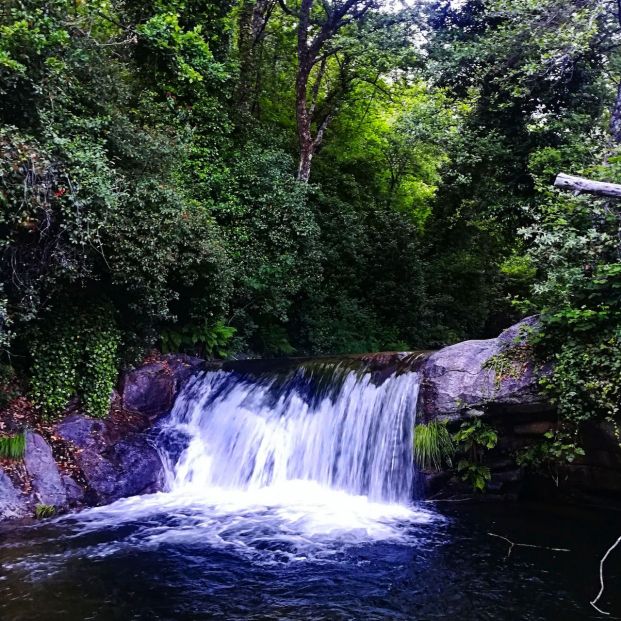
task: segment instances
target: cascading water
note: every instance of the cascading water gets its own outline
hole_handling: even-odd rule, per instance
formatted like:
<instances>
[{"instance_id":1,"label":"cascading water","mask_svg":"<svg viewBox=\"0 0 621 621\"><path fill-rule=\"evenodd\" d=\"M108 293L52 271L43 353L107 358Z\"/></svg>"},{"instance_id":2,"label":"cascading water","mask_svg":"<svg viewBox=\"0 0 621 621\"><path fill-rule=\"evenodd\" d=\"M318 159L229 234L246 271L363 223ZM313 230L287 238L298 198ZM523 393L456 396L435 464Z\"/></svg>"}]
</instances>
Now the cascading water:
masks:
<instances>
[{"instance_id":1,"label":"cascading water","mask_svg":"<svg viewBox=\"0 0 621 621\"><path fill-rule=\"evenodd\" d=\"M231 371L206 372L194 378L179 397L164 431L164 436L187 437L188 445L180 455L167 455L169 488L174 492L185 491L208 495L210 489L247 490L270 489L312 482L328 490L338 490L374 501L406 504L410 499L412 484L412 433L418 393L418 376L414 373L393 375L377 383L372 375L338 365L316 363L311 366L302 366L284 374L262 374L258 376Z\"/></svg>"},{"instance_id":2,"label":"cascading water","mask_svg":"<svg viewBox=\"0 0 621 621\"><path fill-rule=\"evenodd\" d=\"M416 508L411 502L413 474L412 439L419 384L416 372L399 374L373 373L351 360L339 362L308 362L284 369L258 371L255 363L237 364L226 370L204 371L191 378L178 398L169 417L161 423L155 439L166 468L166 491L126 499L56 520L59 527L70 530L71 551L26 559L11 566L13 571L45 572L50 575L66 566L72 558L104 559L158 550L172 551L186 562L188 551L203 550L225 572L241 563L271 567L303 562L337 564L354 551L378 542L407 547L422 540L413 531L438 519L433 513Z\"/></svg>"},{"instance_id":3,"label":"cascading water","mask_svg":"<svg viewBox=\"0 0 621 621\"><path fill-rule=\"evenodd\" d=\"M146 515L155 510L185 515L192 524L154 534L157 539L199 537L235 548L241 554L268 560L330 557L345 544L404 538L404 524L428 522L433 516L411 506L413 473L412 436L419 384L416 372L387 376L366 371L359 363L313 362L275 371L258 371L242 365L229 370L205 371L192 378L179 396L169 418L162 424L158 444L166 467L167 493L123 501L101 511L115 520L128 514Z\"/></svg>"},{"instance_id":4,"label":"cascading water","mask_svg":"<svg viewBox=\"0 0 621 621\"><path fill-rule=\"evenodd\" d=\"M293 368L266 369L250 362L196 375L186 386L155 438L167 466L167 490L32 524L0 526L0 618L15 621L47 621L129 619L192 621L200 619L321 621L411 621L415 619L556 619L561 609L566 620L587 618L588 598L584 593L584 572L559 572L564 554L531 554L506 563L506 545L488 534L493 530L543 547L568 545L573 531L574 567L596 566L600 559L581 544L586 523L596 551L610 545L619 517L596 510L594 521L573 520L554 511L543 521L541 508L525 511L512 504L496 506L440 505L450 519L412 504L412 434L418 389L417 373L387 374L347 360L339 362L304 362Z\"/></svg>"}]
</instances>

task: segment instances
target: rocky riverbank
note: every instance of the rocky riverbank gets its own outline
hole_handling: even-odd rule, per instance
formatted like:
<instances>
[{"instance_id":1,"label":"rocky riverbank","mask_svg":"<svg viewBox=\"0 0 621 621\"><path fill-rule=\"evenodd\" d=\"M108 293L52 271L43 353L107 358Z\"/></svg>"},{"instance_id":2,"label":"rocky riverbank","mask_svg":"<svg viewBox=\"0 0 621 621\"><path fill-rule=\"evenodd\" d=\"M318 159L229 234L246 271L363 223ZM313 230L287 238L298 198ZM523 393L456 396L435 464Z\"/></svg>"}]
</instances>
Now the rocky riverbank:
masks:
<instances>
[{"instance_id":1,"label":"rocky riverbank","mask_svg":"<svg viewBox=\"0 0 621 621\"><path fill-rule=\"evenodd\" d=\"M63 417L53 423L42 422L29 415L28 407L22 407L20 415L30 429L27 433L23 460L0 462L0 519L27 517L42 511L64 512L82 507L109 503L124 497L161 490L163 467L152 437L154 423L169 412L183 383L203 361L186 356L166 356L123 375L112 399L110 414L105 420L91 418L82 413L76 404L71 405Z\"/></svg>"},{"instance_id":2,"label":"rocky riverbank","mask_svg":"<svg viewBox=\"0 0 621 621\"><path fill-rule=\"evenodd\" d=\"M570 464L555 467L554 472L536 474L516 464L516 456L521 450L536 443L557 426L555 411L539 389L539 379L550 370L534 364L525 340L526 332L537 324L532 317L508 329L495 339L462 342L430 354L378 354L350 357L373 372L378 383L392 373L418 372L421 377L417 422L445 421L454 430L465 420L480 416L498 432L498 445L485 456L492 475L487 495L514 498L524 494L555 495L584 499L621 499L621 449L612 425L591 425L585 429L584 445L587 453ZM27 517L46 511L63 512L86 506L106 504L121 498L161 490L163 482L163 466L154 444L155 424L170 411L183 384L205 361L177 354L162 357L123 375L113 396L109 415L105 420L90 418L81 412L77 403L72 404L58 421L44 423L29 410L26 400L16 401L16 421L4 421L4 429L17 425L27 427L25 452L22 460L0 462L0 519ZM427 498L443 498L470 495L472 490L450 470L422 472L422 487ZM259 363L224 363L251 369Z\"/></svg>"},{"instance_id":3,"label":"rocky riverbank","mask_svg":"<svg viewBox=\"0 0 621 621\"><path fill-rule=\"evenodd\" d=\"M537 318L529 318L506 330L496 339L465 341L438 351L427 358L420 369L422 380L418 408L418 422L447 421L450 430L456 430L464 420L480 417L498 433L498 444L485 457L485 463L491 470L491 478L487 487L487 497L500 495L509 498L528 496L549 499L621 503L621 444L613 425L609 423L593 423L583 426L581 442L586 454L577 456L572 463L556 464L534 470L517 465L516 455L544 439L544 434L557 428L558 422L555 410L540 389L540 379L551 371L549 367L542 367L533 362L526 340L527 331L536 328ZM425 496L442 498L469 495L473 492L451 469L424 472L422 477Z\"/></svg>"}]
</instances>

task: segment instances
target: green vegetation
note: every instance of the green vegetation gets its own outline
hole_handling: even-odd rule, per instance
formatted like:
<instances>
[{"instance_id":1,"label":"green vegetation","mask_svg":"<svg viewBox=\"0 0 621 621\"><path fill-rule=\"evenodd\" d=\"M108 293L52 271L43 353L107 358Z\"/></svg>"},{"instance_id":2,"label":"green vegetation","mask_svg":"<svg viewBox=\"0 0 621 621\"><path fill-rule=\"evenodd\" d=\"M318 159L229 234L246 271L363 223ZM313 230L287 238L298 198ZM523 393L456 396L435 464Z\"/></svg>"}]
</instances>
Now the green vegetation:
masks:
<instances>
[{"instance_id":1,"label":"green vegetation","mask_svg":"<svg viewBox=\"0 0 621 621\"><path fill-rule=\"evenodd\" d=\"M548 473L558 486L559 482L558 465L565 463L571 463L578 457L585 455L585 451L577 445L577 438L569 436L565 431L556 432L549 431L544 434L544 439L525 449L518 454L516 460L518 465L536 469Z\"/></svg>"},{"instance_id":2,"label":"green vegetation","mask_svg":"<svg viewBox=\"0 0 621 621\"><path fill-rule=\"evenodd\" d=\"M444 465L453 469L453 458L456 454L458 459L455 470L462 480L471 484L475 491L484 491L491 476L490 468L484 464L485 454L496 446L498 439L496 431L489 425L478 418L473 418L463 422L458 430L452 434L448 430L446 422L434 421L429 423L416 425L414 433L414 458L419 468L430 470L441 470Z\"/></svg>"},{"instance_id":3,"label":"green vegetation","mask_svg":"<svg viewBox=\"0 0 621 621\"><path fill-rule=\"evenodd\" d=\"M578 447L584 421L619 419L621 307L619 208L612 200L557 192L551 184L559 171L621 182L621 100L616 91L621 71L621 27L614 3L591 0L481 0L393 3L387 1L193 0L4 0L0 19L0 362L13 367L43 413L53 417L77 394L92 415L104 416L117 368L133 364L154 347L222 357L231 355L282 356L435 347L465 339L491 336L528 312L542 315L541 331L529 341L542 365L556 363L544 386L559 407L563 435ZM501 358L488 362L498 378L519 372L519 361Z\"/></svg>"},{"instance_id":4,"label":"green vegetation","mask_svg":"<svg viewBox=\"0 0 621 621\"><path fill-rule=\"evenodd\" d=\"M462 422L459 430L453 436L456 452L462 456L457 465L457 470L463 481L470 483L475 491L484 491L491 476L490 468L483 463L486 451L493 449L497 445L498 437L496 431L489 425L477 418Z\"/></svg>"},{"instance_id":5,"label":"green vegetation","mask_svg":"<svg viewBox=\"0 0 621 621\"><path fill-rule=\"evenodd\" d=\"M451 459L455 450L452 438L447 428L446 423L435 421L425 424L420 424L416 425L414 433L414 454L417 465L422 469L436 470L440 470L445 463L451 466Z\"/></svg>"},{"instance_id":6,"label":"green vegetation","mask_svg":"<svg viewBox=\"0 0 621 621\"><path fill-rule=\"evenodd\" d=\"M35 519L46 519L52 517L56 514L56 509L54 506L46 504L37 504L35 507Z\"/></svg>"},{"instance_id":7,"label":"green vegetation","mask_svg":"<svg viewBox=\"0 0 621 621\"><path fill-rule=\"evenodd\" d=\"M185 326L179 329L169 329L162 332L161 339L161 349L163 353L178 352L188 349L192 352L207 357L219 356L223 358L228 355L227 347L237 331L234 327L228 326L219 321L211 326L206 319L202 324Z\"/></svg>"},{"instance_id":8,"label":"green vegetation","mask_svg":"<svg viewBox=\"0 0 621 621\"><path fill-rule=\"evenodd\" d=\"M73 395L80 396L86 412L94 417L105 417L109 411L110 398L118 373L118 347L120 339L112 308L104 303L88 309L81 309L81 313L72 319L66 309L48 317L37 333L32 350L31 395L36 405L48 416L52 417L62 412Z\"/></svg>"},{"instance_id":9,"label":"green vegetation","mask_svg":"<svg viewBox=\"0 0 621 621\"><path fill-rule=\"evenodd\" d=\"M496 388L499 388L503 380L510 378L516 379L521 377L529 360L532 361L533 357L533 349L528 345L519 345L515 344L493 356L492 356L484 363L483 368L494 371Z\"/></svg>"},{"instance_id":10,"label":"green vegetation","mask_svg":"<svg viewBox=\"0 0 621 621\"><path fill-rule=\"evenodd\" d=\"M19 460L23 458L26 446L26 437L24 432L20 434L5 436L0 436L0 459Z\"/></svg>"}]
</instances>

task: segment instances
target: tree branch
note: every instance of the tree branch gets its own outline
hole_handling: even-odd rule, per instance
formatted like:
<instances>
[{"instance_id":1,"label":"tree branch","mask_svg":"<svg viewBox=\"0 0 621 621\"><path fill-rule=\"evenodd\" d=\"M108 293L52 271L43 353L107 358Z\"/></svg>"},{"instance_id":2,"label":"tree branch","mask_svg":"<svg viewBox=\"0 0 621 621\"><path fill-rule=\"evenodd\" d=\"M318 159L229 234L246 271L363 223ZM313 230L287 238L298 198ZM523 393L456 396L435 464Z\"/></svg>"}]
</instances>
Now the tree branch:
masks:
<instances>
[{"instance_id":1,"label":"tree branch","mask_svg":"<svg viewBox=\"0 0 621 621\"><path fill-rule=\"evenodd\" d=\"M321 62L321 64L318 71L311 91L311 104L309 110L309 114L312 118L315 112L317 105L319 96L319 92L325 73L327 66L327 57L324 57Z\"/></svg>"},{"instance_id":2,"label":"tree branch","mask_svg":"<svg viewBox=\"0 0 621 621\"><path fill-rule=\"evenodd\" d=\"M505 558L509 558L514 547L525 547L529 548L540 549L557 552L570 552L570 549L559 548L555 548L530 544L517 543L512 541L506 537L493 533L489 532L488 531L487 535L501 539L505 541L509 544L509 548L507 554Z\"/></svg>"},{"instance_id":3,"label":"tree branch","mask_svg":"<svg viewBox=\"0 0 621 621\"><path fill-rule=\"evenodd\" d=\"M616 198L621 198L621 184L617 184L590 180L582 177L559 173L553 185L560 189L569 190L573 191L577 194L586 193L607 197Z\"/></svg>"},{"instance_id":4,"label":"tree branch","mask_svg":"<svg viewBox=\"0 0 621 621\"><path fill-rule=\"evenodd\" d=\"M612 552L621 542L621 535L616 541L606 552L600 561L600 568L599 572L600 582L600 589L596 597L590 603L592 607L596 609L600 613L606 615L610 615L610 613L602 610L596 604L602 596L604 592L605 587L603 570L604 564L607 558Z\"/></svg>"},{"instance_id":5,"label":"tree branch","mask_svg":"<svg viewBox=\"0 0 621 621\"><path fill-rule=\"evenodd\" d=\"M285 0L278 0L278 3L284 13L290 16L293 16L298 17L299 15L287 6Z\"/></svg>"}]
</instances>

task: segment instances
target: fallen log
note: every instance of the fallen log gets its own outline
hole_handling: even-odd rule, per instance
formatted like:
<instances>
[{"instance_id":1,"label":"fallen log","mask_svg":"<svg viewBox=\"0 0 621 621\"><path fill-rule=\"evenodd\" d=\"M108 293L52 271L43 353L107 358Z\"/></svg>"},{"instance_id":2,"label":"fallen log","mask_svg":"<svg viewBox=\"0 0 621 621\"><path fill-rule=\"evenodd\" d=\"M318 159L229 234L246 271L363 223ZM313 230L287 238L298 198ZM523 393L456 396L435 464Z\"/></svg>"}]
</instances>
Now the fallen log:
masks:
<instances>
[{"instance_id":1,"label":"fallen log","mask_svg":"<svg viewBox=\"0 0 621 621\"><path fill-rule=\"evenodd\" d=\"M617 184L605 182L596 181L581 177L560 173L555 179L554 186L561 189L573 191L578 194L583 193L593 194L599 196L621 199L621 184Z\"/></svg>"}]
</instances>

